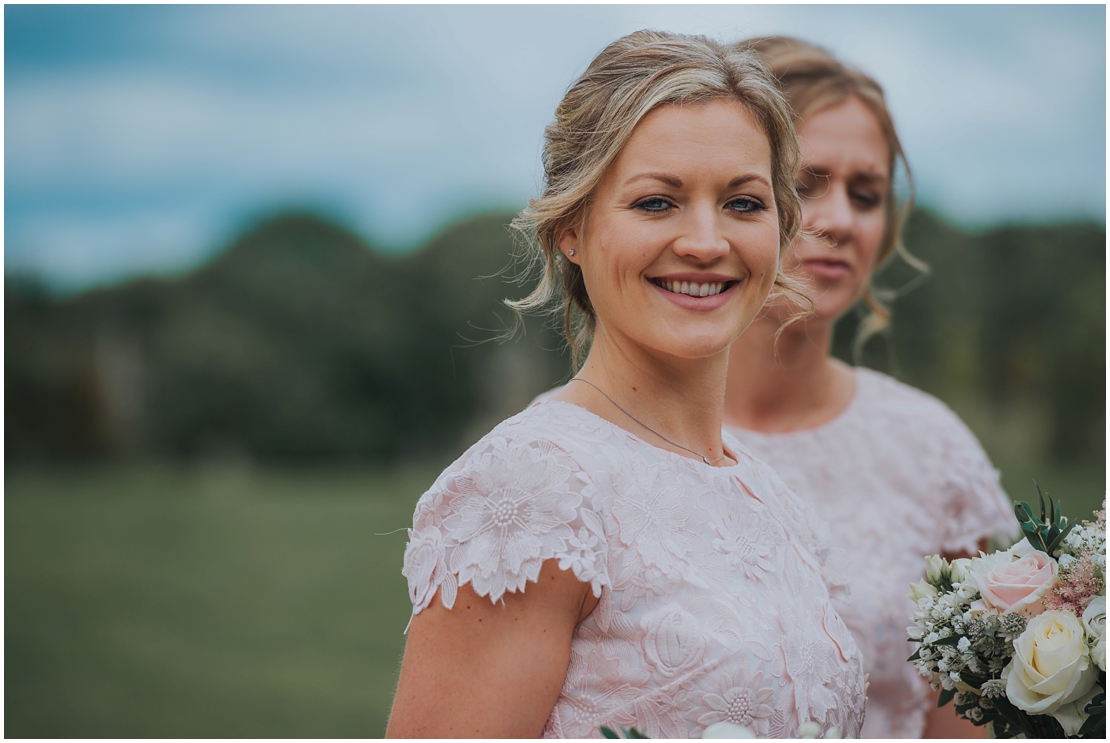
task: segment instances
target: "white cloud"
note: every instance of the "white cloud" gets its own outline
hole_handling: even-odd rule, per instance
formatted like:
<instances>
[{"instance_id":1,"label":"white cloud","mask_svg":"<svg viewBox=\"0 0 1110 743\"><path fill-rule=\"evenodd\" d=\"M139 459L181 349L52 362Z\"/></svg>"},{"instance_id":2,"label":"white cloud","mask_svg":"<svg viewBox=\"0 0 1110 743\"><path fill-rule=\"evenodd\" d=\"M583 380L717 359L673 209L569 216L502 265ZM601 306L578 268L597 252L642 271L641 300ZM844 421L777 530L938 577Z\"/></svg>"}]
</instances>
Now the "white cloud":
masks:
<instances>
[{"instance_id":1,"label":"white cloud","mask_svg":"<svg viewBox=\"0 0 1110 743\"><path fill-rule=\"evenodd\" d=\"M723 39L783 32L813 40L874 74L886 89L920 186L921 199L967 222L1083 215L1102 218L1105 201L1105 41L1102 9L989 6L573 6L199 6L175 9L163 23L143 26L163 52L128 61L9 72L6 87L6 241L11 251L47 271L106 275L97 252L116 245L111 270L127 273L153 266L146 229L178 236L165 245L211 235L211 227L186 229L186 223L225 224L238 215L290 201L329 204L374 236L394 243L422 239L461 211L484 204L519 205L538 188L541 134L565 88L605 43L641 26L707 34ZM190 251L184 247L164 247L172 264ZM1030 190L1036 189L1036 210L1029 210Z\"/></svg>"}]
</instances>

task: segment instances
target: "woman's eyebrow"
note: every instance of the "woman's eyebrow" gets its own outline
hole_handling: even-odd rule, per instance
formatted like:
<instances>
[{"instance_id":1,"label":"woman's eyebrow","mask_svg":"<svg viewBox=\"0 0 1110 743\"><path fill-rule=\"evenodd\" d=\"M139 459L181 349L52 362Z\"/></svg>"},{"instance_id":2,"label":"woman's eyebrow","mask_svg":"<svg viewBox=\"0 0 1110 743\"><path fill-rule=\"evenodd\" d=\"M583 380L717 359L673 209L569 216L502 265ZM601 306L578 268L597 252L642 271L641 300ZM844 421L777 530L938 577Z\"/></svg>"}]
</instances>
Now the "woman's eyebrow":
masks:
<instances>
[{"instance_id":1,"label":"woman's eyebrow","mask_svg":"<svg viewBox=\"0 0 1110 743\"><path fill-rule=\"evenodd\" d=\"M639 180L643 180L647 179L660 181L676 188L681 188L683 184L682 180L678 177L674 175L660 172L648 172L634 175L625 181L624 185L629 185Z\"/></svg>"},{"instance_id":2,"label":"woman's eyebrow","mask_svg":"<svg viewBox=\"0 0 1110 743\"><path fill-rule=\"evenodd\" d=\"M733 188L753 182L761 183L770 189L771 183L762 175L753 173L736 177L729 182L728 188Z\"/></svg>"},{"instance_id":3,"label":"woman's eyebrow","mask_svg":"<svg viewBox=\"0 0 1110 743\"><path fill-rule=\"evenodd\" d=\"M872 171L863 171L852 175L850 179L855 180L883 183L887 181L887 177L881 173ZM805 167L800 170L800 174L805 173L815 177L828 178L832 176L831 171L820 167Z\"/></svg>"},{"instance_id":4,"label":"woman's eyebrow","mask_svg":"<svg viewBox=\"0 0 1110 743\"><path fill-rule=\"evenodd\" d=\"M671 174L656 172L651 172L647 173L640 173L632 176L624 182L625 187L637 181L646 179L660 181L675 188L681 188L684 182L677 176ZM752 182L758 182L770 188L770 184L764 176L757 174L746 174L733 178L728 184L727 188L732 188Z\"/></svg>"}]
</instances>

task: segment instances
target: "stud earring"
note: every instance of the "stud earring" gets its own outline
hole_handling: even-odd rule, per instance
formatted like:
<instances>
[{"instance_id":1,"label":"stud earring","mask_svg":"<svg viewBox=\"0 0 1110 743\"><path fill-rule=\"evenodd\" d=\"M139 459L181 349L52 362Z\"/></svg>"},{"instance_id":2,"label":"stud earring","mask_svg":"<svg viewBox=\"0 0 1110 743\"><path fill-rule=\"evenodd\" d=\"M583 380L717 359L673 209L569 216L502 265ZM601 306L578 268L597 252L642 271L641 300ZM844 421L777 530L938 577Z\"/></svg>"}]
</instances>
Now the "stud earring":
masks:
<instances>
[{"instance_id":1,"label":"stud earring","mask_svg":"<svg viewBox=\"0 0 1110 743\"><path fill-rule=\"evenodd\" d=\"M574 256L575 254L575 250L573 249L569 249L567 255L570 256Z\"/></svg>"}]
</instances>

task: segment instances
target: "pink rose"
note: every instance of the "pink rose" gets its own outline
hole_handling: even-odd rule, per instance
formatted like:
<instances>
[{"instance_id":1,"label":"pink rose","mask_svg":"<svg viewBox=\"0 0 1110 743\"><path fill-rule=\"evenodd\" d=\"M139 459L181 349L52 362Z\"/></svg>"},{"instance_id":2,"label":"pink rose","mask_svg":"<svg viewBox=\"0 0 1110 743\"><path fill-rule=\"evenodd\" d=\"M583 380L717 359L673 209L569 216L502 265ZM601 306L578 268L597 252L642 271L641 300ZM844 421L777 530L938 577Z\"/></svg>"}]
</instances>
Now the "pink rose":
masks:
<instances>
[{"instance_id":1,"label":"pink rose","mask_svg":"<svg viewBox=\"0 0 1110 743\"><path fill-rule=\"evenodd\" d=\"M1024 611L1031 615L1038 615L1045 610L1040 600L1054 584L1057 572L1057 563L1045 553L1040 551L1029 551L1013 562L999 562L977 576L977 582L984 606L1006 613Z\"/></svg>"}]
</instances>

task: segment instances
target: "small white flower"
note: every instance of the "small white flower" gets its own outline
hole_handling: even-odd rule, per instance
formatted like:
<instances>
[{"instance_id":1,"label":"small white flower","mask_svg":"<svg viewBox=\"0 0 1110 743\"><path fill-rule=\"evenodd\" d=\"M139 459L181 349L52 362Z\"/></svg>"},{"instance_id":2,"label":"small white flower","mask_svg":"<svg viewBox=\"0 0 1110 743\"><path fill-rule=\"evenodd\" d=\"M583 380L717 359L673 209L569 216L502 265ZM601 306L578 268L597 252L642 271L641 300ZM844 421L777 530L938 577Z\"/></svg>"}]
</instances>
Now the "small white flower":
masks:
<instances>
[{"instance_id":1,"label":"small white flower","mask_svg":"<svg viewBox=\"0 0 1110 743\"><path fill-rule=\"evenodd\" d=\"M798 737L804 739L816 739L820 734L820 725L813 721L807 721L798 726L797 733Z\"/></svg>"},{"instance_id":2,"label":"small white flower","mask_svg":"<svg viewBox=\"0 0 1110 743\"><path fill-rule=\"evenodd\" d=\"M951 569L946 560L938 555L925 556L926 578L929 583L935 586L947 581L951 575Z\"/></svg>"},{"instance_id":3,"label":"small white flower","mask_svg":"<svg viewBox=\"0 0 1110 743\"><path fill-rule=\"evenodd\" d=\"M749 728L728 722L719 722L708 726L702 733L701 739L753 739L757 737Z\"/></svg>"},{"instance_id":4,"label":"small white flower","mask_svg":"<svg viewBox=\"0 0 1110 743\"><path fill-rule=\"evenodd\" d=\"M927 579L915 584L911 583L909 598L915 602L920 608L924 609L932 605L933 601L938 594L937 590Z\"/></svg>"},{"instance_id":5,"label":"small white flower","mask_svg":"<svg viewBox=\"0 0 1110 743\"><path fill-rule=\"evenodd\" d=\"M966 652L970 649L971 643L969 639L965 636L966 637L961 637L957 644L957 648L962 652Z\"/></svg>"},{"instance_id":6,"label":"small white flower","mask_svg":"<svg viewBox=\"0 0 1110 743\"><path fill-rule=\"evenodd\" d=\"M989 698L999 698L1005 696L1006 682L1001 679L990 679L983 683L981 690L984 697Z\"/></svg>"}]
</instances>

